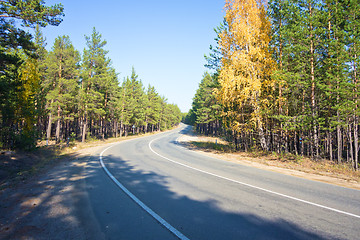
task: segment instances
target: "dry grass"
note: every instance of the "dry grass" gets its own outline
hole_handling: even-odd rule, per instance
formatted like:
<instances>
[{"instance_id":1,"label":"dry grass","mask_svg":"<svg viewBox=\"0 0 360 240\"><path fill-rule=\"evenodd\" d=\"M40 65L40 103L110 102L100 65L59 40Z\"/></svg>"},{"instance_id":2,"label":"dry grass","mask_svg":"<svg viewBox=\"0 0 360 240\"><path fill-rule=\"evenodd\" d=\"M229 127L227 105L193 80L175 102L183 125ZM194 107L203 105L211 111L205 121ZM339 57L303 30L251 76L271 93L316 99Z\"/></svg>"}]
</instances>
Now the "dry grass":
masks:
<instances>
[{"instance_id":1,"label":"dry grass","mask_svg":"<svg viewBox=\"0 0 360 240\"><path fill-rule=\"evenodd\" d=\"M202 136L196 136L192 134L191 136L187 136L180 138L180 142L194 150L199 150L207 153L216 154L217 156L227 160L243 162L250 162L260 164L266 166L299 171L301 172L340 179L350 183L356 183L360 184L360 171L354 171L351 165L347 163L338 164L325 159L315 160L305 157L288 153L281 153L267 152L256 150L249 152L243 152L235 151L233 146L229 143L218 138Z\"/></svg>"},{"instance_id":2,"label":"dry grass","mask_svg":"<svg viewBox=\"0 0 360 240\"><path fill-rule=\"evenodd\" d=\"M293 154L286 154L270 153L262 157L266 162L273 165L301 171L311 173L327 176L337 177L345 180L359 182L360 184L360 171L354 171L351 165L352 164L344 163L339 164L328 160L327 159L313 160L307 157L298 156Z\"/></svg>"}]
</instances>

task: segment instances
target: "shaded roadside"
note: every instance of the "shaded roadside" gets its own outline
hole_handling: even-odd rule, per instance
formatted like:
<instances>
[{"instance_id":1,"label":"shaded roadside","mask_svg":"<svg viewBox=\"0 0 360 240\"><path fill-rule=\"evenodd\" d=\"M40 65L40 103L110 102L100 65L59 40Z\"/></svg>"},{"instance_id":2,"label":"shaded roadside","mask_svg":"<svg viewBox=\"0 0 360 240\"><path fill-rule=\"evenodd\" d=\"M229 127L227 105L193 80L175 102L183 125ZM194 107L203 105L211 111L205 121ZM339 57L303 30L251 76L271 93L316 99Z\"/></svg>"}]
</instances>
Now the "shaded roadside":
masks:
<instances>
[{"instance_id":1,"label":"shaded roadside","mask_svg":"<svg viewBox=\"0 0 360 240\"><path fill-rule=\"evenodd\" d=\"M79 156L74 160L63 161L50 169L48 168L46 174L40 174L22 182L17 182L16 186L11 188L3 189L0 195L0 209L1 213L0 220L0 239L86 239L86 232L81 226L74 212L77 198L73 198L77 191L82 178L82 173L84 164L80 164L86 160L86 156L77 155Z\"/></svg>"},{"instance_id":2,"label":"shaded roadside","mask_svg":"<svg viewBox=\"0 0 360 240\"><path fill-rule=\"evenodd\" d=\"M16 184L25 182L29 178L42 172L48 168L53 166L59 163L60 161L66 159L59 156L58 151L50 148L43 148L28 152L18 151L15 152L11 151L3 151L0 155L0 191L7 188L16 186Z\"/></svg>"},{"instance_id":3,"label":"shaded roadside","mask_svg":"<svg viewBox=\"0 0 360 240\"><path fill-rule=\"evenodd\" d=\"M31 179L31 177L45 173L50 169L60 163L75 159L80 154L87 151L92 151L91 148L102 146L108 144L145 136L159 133L154 131L154 133L150 133L118 138L111 138L104 140L97 140L83 143L79 142L73 142L68 145L65 143L49 145L50 146L42 146L32 151L25 152L23 151L0 151L0 193L3 189L14 187L19 183L23 183Z\"/></svg>"},{"instance_id":4,"label":"shaded roadside","mask_svg":"<svg viewBox=\"0 0 360 240\"><path fill-rule=\"evenodd\" d=\"M91 177L85 170L92 155L96 154L102 149L110 144L144 136L144 134L132 137L112 139L82 144L59 151L53 148L45 148L32 152L9 153L0 155L1 164L0 181L0 239L99 239L104 239L89 205L85 180Z\"/></svg>"},{"instance_id":5,"label":"shaded roadside","mask_svg":"<svg viewBox=\"0 0 360 240\"><path fill-rule=\"evenodd\" d=\"M84 213L80 212L86 209L88 202L84 185L85 178L88 177L84 172L88 161L91 155L95 153L112 142L116 142L130 138L123 139L114 139L104 142L99 142L87 144L87 146L96 146L78 150L70 148L61 152L54 150L54 148L43 148L39 150L31 152L10 153L1 155L1 166L2 172L0 180L0 239L102 239L101 234L88 211ZM85 213L87 220L85 225L80 220Z\"/></svg>"}]
</instances>

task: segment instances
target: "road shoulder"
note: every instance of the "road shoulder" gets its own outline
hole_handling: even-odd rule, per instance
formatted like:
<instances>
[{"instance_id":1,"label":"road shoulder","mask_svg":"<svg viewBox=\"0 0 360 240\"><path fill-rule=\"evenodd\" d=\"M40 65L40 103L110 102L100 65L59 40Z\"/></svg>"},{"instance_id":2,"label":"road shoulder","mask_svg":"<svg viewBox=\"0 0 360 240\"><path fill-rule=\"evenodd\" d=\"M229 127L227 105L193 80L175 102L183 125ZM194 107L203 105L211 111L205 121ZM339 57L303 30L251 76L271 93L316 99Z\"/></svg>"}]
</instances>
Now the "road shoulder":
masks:
<instances>
[{"instance_id":1,"label":"road shoulder","mask_svg":"<svg viewBox=\"0 0 360 240\"><path fill-rule=\"evenodd\" d=\"M187 148L191 150L211 157L244 165L249 166L293 176L326 183L349 188L360 190L360 182L350 179L345 176L337 175L327 172L317 172L313 169L303 169L303 171L298 170L294 169L286 168L286 165L281 166L276 166L274 162L266 161L262 159L245 156L240 153L221 153L217 151L207 150L200 149L193 146L189 147L189 142L209 141L209 139L200 137L192 133L188 134L182 134L177 140L180 144ZM210 142L211 141L217 138L211 138Z\"/></svg>"},{"instance_id":2,"label":"road shoulder","mask_svg":"<svg viewBox=\"0 0 360 240\"><path fill-rule=\"evenodd\" d=\"M14 186L2 190L0 194L0 239L91 239L101 239L101 234L96 227L96 223L91 214L85 189L85 179L84 172L88 159L94 152L99 151L103 146L86 149L83 149L75 153L70 157L50 167L37 176L33 176L26 180L18 183ZM86 214L86 224L80 221L84 218Z\"/></svg>"}]
</instances>

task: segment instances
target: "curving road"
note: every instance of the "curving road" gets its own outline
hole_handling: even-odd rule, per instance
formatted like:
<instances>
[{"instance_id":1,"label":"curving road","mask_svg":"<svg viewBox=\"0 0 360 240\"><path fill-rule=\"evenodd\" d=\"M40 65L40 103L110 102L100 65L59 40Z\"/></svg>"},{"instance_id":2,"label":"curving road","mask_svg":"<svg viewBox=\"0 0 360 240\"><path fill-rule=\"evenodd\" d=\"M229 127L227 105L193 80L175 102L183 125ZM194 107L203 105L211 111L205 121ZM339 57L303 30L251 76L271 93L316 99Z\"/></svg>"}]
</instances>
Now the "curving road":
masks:
<instances>
[{"instance_id":1,"label":"curving road","mask_svg":"<svg viewBox=\"0 0 360 240\"><path fill-rule=\"evenodd\" d=\"M168 132L118 143L104 149L89 159L85 172L84 195L78 203L79 214L90 238L101 239L360 239L360 191L294 177L211 158L186 149L177 144L176 139L190 128L183 124L180 128Z\"/></svg>"}]
</instances>

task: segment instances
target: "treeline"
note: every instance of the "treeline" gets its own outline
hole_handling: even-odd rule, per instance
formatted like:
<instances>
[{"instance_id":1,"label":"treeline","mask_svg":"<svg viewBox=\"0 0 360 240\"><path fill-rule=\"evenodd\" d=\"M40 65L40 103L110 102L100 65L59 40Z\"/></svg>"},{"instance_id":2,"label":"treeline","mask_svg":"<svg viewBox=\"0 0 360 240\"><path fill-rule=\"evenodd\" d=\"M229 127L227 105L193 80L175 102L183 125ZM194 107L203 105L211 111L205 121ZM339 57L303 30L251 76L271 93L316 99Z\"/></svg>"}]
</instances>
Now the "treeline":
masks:
<instances>
[{"instance_id":1,"label":"treeline","mask_svg":"<svg viewBox=\"0 0 360 240\"><path fill-rule=\"evenodd\" d=\"M82 54L73 47L69 36L61 36L57 37L50 51L45 50L46 42L38 26L57 25L61 22L63 8L61 4L50 7L45 6L43 1L34 0L32 1L4 1L1 11L1 52L0 75L1 79L0 110L0 122L1 126L0 143L0 148L17 148L28 149L34 147L39 140L53 140L57 143L76 139L84 141L89 138L103 139L110 137L119 137L142 132L157 131L170 128L179 123L182 115L177 105L167 103L166 99L158 94L154 87L149 86L145 88L133 69L131 75L120 82L105 49L106 42L95 28L90 36L86 36L86 47ZM21 19L23 26L34 27L35 31L34 38L22 29L16 28L14 19Z\"/></svg>"},{"instance_id":2,"label":"treeline","mask_svg":"<svg viewBox=\"0 0 360 240\"><path fill-rule=\"evenodd\" d=\"M213 75L205 74L193 101L193 107L187 117L188 121L196 124L198 130L207 134L225 134L231 137L238 148L246 151L254 148L268 151L285 152L312 157L314 159L325 158L335 162L347 162L358 170L359 148L359 99L360 4L357 0L335 1L319 1L271 0L267 6L256 0L225 1L226 16L222 25L216 29L218 36L215 47L211 47L212 51L208 58L208 66L217 70Z\"/></svg>"}]
</instances>

